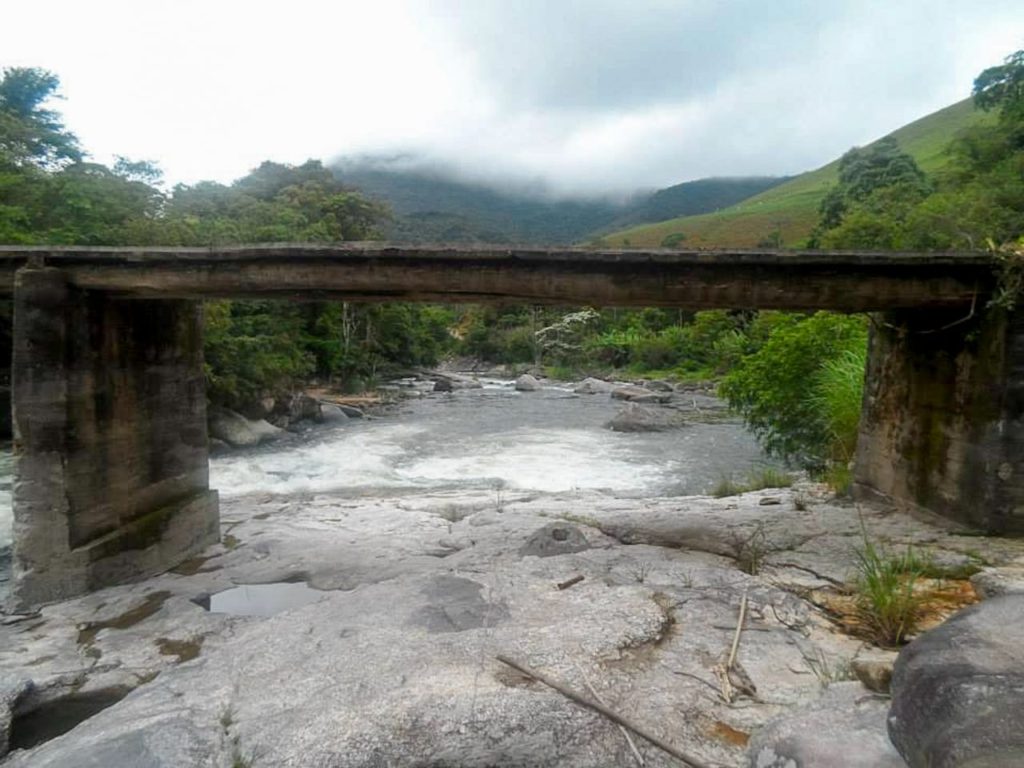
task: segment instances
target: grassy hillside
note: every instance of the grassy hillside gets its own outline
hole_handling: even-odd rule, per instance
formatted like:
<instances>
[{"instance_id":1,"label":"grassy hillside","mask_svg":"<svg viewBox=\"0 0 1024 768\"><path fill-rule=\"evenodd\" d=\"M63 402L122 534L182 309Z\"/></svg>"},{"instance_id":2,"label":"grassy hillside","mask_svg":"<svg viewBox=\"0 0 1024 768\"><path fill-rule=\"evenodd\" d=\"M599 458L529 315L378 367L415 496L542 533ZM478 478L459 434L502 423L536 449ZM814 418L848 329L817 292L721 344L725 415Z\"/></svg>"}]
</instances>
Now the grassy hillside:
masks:
<instances>
[{"instance_id":1,"label":"grassy hillside","mask_svg":"<svg viewBox=\"0 0 1024 768\"><path fill-rule=\"evenodd\" d=\"M838 159L821 168L800 175L784 183L723 210L695 216L688 216L619 231L604 237L610 245L656 247L670 234L683 233L686 237L679 247L755 247L778 232L783 245L796 246L810 234L818 218L818 205L830 186L837 182L838 164ZM944 149L959 130L994 117L989 114L975 110L969 98L900 128L892 133L903 150L912 154L926 174L941 169L946 160Z\"/></svg>"}]
</instances>

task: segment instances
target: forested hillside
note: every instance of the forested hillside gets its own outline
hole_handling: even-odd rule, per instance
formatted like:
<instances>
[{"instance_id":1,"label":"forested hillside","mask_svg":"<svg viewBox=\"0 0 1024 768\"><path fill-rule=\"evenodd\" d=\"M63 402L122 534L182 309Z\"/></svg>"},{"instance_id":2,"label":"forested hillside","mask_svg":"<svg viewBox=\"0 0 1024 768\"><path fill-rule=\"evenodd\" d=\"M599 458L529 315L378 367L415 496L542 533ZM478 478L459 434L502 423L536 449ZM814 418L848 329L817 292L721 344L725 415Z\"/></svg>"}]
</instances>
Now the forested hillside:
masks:
<instances>
[{"instance_id":1,"label":"forested hillside","mask_svg":"<svg viewBox=\"0 0 1024 768\"><path fill-rule=\"evenodd\" d=\"M506 190L458 180L439 171L411 168L401 163L369 158L337 162L333 167L340 180L388 206L394 214L382 227L386 239L402 242L460 242L570 244L590 238L602 232L641 222L655 222L668 218L717 210L781 183L785 179L764 177L704 179L680 184L652 193L638 193L625 201L597 198L556 198L540 193Z\"/></svg>"}]
</instances>

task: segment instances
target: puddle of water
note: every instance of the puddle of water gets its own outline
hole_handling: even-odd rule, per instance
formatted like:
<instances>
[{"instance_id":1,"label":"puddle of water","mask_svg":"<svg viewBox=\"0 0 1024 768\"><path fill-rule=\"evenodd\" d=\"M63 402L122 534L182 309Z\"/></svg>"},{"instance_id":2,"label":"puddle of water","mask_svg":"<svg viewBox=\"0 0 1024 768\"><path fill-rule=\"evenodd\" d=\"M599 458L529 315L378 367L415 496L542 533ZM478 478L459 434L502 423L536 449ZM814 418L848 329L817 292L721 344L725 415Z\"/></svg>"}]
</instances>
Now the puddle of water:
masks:
<instances>
[{"instance_id":1,"label":"puddle of water","mask_svg":"<svg viewBox=\"0 0 1024 768\"><path fill-rule=\"evenodd\" d=\"M141 604L112 619L79 625L78 644L83 645L88 645L92 643L100 631L108 628L125 629L135 625L156 613L170 596L170 592L160 591L147 595Z\"/></svg>"},{"instance_id":2,"label":"puddle of water","mask_svg":"<svg viewBox=\"0 0 1024 768\"><path fill-rule=\"evenodd\" d=\"M81 723L121 700L130 692L130 688L118 686L85 693L76 693L44 704L32 711L17 715L13 719L10 730L9 745L11 750L20 749L29 749L66 733Z\"/></svg>"},{"instance_id":3,"label":"puddle of water","mask_svg":"<svg viewBox=\"0 0 1024 768\"><path fill-rule=\"evenodd\" d=\"M195 601L210 612L252 616L269 616L314 602L323 597L325 592L311 588L306 582L279 582L265 584L243 585L214 594Z\"/></svg>"},{"instance_id":4,"label":"puddle of water","mask_svg":"<svg viewBox=\"0 0 1024 768\"><path fill-rule=\"evenodd\" d=\"M200 653L204 638L202 637L193 640L176 640L165 638L159 638L155 641L161 655L170 656L177 656L176 663L181 663L192 660L198 657Z\"/></svg>"}]
</instances>

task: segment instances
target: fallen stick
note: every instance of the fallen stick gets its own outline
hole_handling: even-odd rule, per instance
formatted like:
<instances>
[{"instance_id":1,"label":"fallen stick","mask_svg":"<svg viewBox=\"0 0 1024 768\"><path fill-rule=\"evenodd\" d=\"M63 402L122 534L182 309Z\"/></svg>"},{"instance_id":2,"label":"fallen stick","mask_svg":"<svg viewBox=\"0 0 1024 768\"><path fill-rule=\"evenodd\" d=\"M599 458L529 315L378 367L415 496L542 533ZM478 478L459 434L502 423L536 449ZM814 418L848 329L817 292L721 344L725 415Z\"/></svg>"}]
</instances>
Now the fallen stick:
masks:
<instances>
[{"instance_id":1,"label":"fallen stick","mask_svg":"<svg viewBox=\"0 0 1024 768\"><path fill-rule=\"evenodd\" d=\"M740 639L744 626L746 615L748 597L745 589L741 599L739 617L737 624L733 641L726 665L727 671L733 667L738 650Z\"/></svg>"},{"instance_id":2,"label":"fallen stick","mask_svg":"<svg viewBox=\"0 0 1024 768\"><path fill-rule=\"evenodd\" d=\"M603 705L585 697L564 685L525 665L499 654L497 660L541 682L557 691L578 704L599 713L615 723L624 726L636 734L692 768L712 768L709 764L684 753L652 734L642 727L635 724Z\"/></svg>"},{"instance_id":3,"label":"fallen stick","mask_svg":"<svg viewBox=\"0 0 1024 768\"><path fill-rule=\"evenodd\" d=\"M585 576L583 575L578 575L556 585L558 590L563 590L567 589L584 580Z\"/></svg>"}]
</instances>

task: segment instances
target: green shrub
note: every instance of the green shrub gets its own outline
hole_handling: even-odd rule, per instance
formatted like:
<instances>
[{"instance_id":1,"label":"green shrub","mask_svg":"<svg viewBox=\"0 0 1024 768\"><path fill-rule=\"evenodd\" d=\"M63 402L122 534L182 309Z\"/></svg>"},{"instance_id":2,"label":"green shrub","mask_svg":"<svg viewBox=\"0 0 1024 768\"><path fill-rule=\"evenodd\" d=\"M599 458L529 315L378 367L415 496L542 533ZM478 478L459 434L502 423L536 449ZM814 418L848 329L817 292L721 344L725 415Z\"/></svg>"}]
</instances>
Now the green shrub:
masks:
<instances>
[{"instance_id":1,"label":"green shrub","mask_svg":"<svg viewBox=\"0 0 1024 768\"><path fill-rule=\"evenodd\" d=\"M740 414L768 451L779 456L797 459L807 466L822 466L831 455L833 438L827 419L812 397L819 370L826 361L840 359L847 351L858 352L866 348L867 318L819 312L794 322L777 322L769 331L767 339L757 351L743 359L725 378L718 390Z\"/></svg>"}]
</instances>

